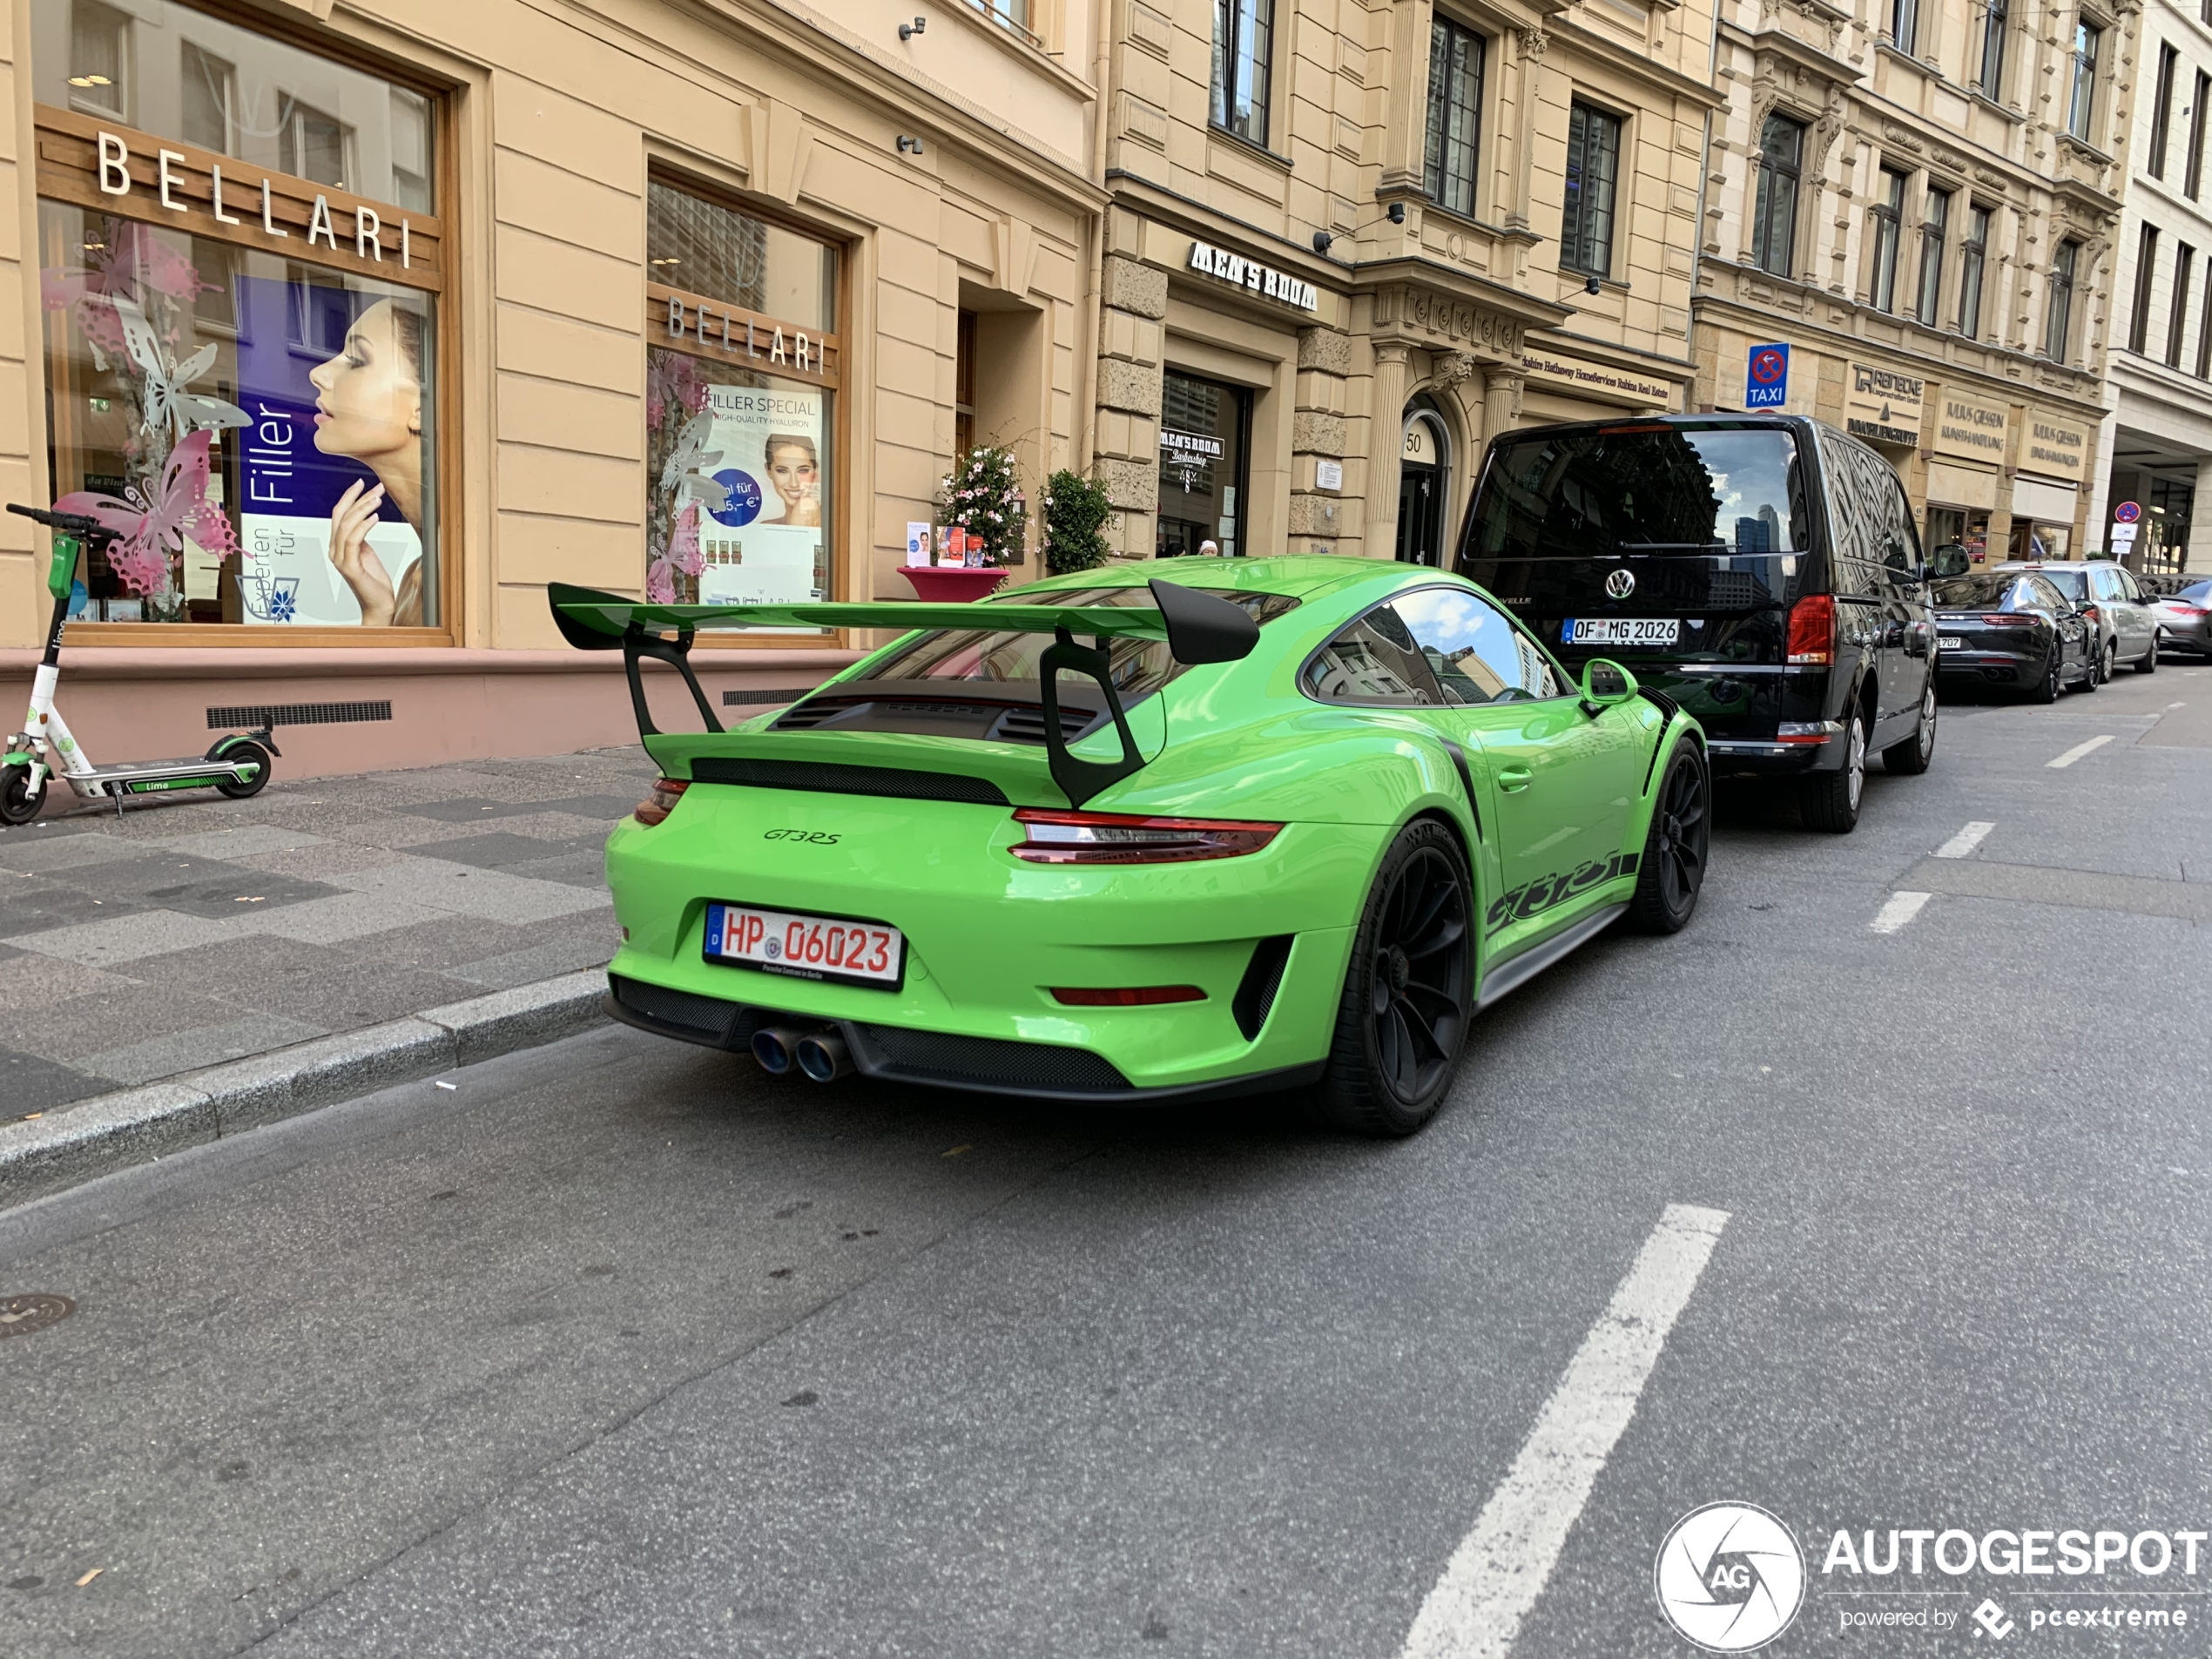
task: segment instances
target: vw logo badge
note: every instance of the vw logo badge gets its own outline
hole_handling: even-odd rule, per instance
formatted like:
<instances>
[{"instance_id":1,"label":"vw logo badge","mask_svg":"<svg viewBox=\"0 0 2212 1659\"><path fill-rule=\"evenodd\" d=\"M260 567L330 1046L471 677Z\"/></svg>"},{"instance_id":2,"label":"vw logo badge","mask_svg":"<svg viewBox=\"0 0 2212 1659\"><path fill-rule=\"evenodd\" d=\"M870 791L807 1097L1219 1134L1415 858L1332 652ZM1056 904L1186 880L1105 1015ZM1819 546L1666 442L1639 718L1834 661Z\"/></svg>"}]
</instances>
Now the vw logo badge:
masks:
<instances>
[{"instance_id":1,"label":"vw logo badge","mask_svg":"<svg viewBox=\"0 0 2212 1659\"><path fill-rule=\"evenodd\" d=\"M1626 568L1619 568L1609 573L1605 582L1605 590L1609 597L1616 600L1625 599L1632 594L1635 587L1635 575Z\"/></svg>"}]
</instances>

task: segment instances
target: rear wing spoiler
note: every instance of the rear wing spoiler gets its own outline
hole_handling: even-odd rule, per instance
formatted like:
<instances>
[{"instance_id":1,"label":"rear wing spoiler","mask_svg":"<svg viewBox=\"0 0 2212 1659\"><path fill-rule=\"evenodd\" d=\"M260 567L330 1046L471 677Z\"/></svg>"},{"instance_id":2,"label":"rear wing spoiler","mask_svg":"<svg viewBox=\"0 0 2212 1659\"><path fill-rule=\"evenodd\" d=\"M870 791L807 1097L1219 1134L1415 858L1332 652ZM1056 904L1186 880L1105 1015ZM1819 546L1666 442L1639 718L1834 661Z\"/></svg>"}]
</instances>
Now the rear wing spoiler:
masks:
<instances>
[{"instance_id":1,"label":"rear wing spoiler","mask_svg":"<svg viewBox=\"0 0 2212 1659\"><path fill-rule=\"evenodd\" d=\"M1054 781L1076 806L1145 765L1111 679L1108 642L1115 637L1165 641L1175 661L1187 666L1242 660L1258 642L1258 624L1244 608L1200 590L1154 579L1148 583L1153 606L1083 606L1036 603L919 604L892 602L772 604L667 604L643 602L563 583L549 583L549 605L562 636L578 650L622 650L640 737L657 735L644 691L641 664L651 658L678 671L711 733L724 731L688 661L698 628L852 628L1008 631L1052 635L1055 641L1039 658L1048 761ZM1070 670L1098 685L1120 739L1122 756L1109 764L1082 760L1069 752L1061 725L1058 678ZM1078 633L1092 637L1089 647L1076 644Z\"/></svg>"}]
</instances>

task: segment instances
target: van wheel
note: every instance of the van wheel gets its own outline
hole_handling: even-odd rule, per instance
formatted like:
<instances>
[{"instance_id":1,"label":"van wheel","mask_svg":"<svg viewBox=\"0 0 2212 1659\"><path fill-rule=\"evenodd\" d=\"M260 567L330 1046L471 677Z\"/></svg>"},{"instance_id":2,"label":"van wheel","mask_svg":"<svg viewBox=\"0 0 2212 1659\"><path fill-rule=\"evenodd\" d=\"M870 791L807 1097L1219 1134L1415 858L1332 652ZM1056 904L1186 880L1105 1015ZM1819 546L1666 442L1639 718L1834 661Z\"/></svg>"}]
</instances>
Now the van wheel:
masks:
<instances>
[{"instance_id":1,"label":"van wheel","mask_svg":"<svg viewBox=\"0 0 2212 1659\"><path fill-rule=\"evenodd\" d=\"M1708 861L1710 786L1703 761L1693 741L1679 739L1662 780L1638 870L1638 877L1629 920L1638 931L1662 935L1680 931L1694 913Z\"/></svg>"},{"instance_id":2,"label":"van wheel","mask_svg":"<svg viewBox=\"0 0 2212 1659\"><path fill-rule=\"evenodd\" d=\"M1367 900L1353 945L1325 1072L1317 1089L1314 1103L1324 1122L1339 1130L1373 1137L1403 1137L1419 1131L1438 1111L1453 1080L1472 1010L1474 910L1470 877L1458 844L1443 826L1426 819L1407 826L1387 851Z\"/></svg>"},{"instance_id":3,"label":"van wheel","mask_svg":"<svg viewBox=\"0 0 2212 1659\"><path fill-rule=\"evenodd\" d=\"M1935 745L1938 717L1937 687L1932 676L1924 689L1919 721L1913 737L1885 749L1882 757L1886 772L1895 775L1919 775L1928 771Z\"/></svg>"},{"instance_id":4,"label":"van wheel","mask_svg":"<svg viewBox=\"0 0 2212 1659\"><path fill-rule=\"evenodd\" d=\"M1851 712L1845 764L1838 772L1810 777L1801 782L1800 813L1806 828L1837 834L1851 833L1858 821L1864 783L1868 729L1864 712L1855 710Z\"/></svg>"}]
</instances>

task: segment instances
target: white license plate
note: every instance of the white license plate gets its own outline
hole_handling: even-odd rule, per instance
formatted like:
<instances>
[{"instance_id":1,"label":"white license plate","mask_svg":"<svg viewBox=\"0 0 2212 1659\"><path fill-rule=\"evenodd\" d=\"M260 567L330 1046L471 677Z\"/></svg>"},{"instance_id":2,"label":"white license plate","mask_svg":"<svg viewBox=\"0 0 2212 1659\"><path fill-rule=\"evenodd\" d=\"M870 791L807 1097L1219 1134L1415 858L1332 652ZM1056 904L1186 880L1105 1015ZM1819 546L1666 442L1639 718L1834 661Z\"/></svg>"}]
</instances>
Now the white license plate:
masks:
<instances>
[{"instance_id":1,"label":"white license plate","mask_svg":"<svg viewBox=\"0 0 2212 1659\"><path fill-rule=\"evenodd\" d=\"M1565 623L1561 641L1569 645L1595 644L1615 646L1665 646L1677 644L1680 628L1679 619L1571 618Z\"/></svg>"},{"instance_id":2,"label":"white license plate","mask_svg":"<svg viewBox=\"0 0 2212 1659\"><path fill-rule=\"evenodd\" d=\"M704 954L709 961L815 981L896 988L902 982L904 940L899 929L877 922L795 914L720 902L707 906Z\"/></svg>"},{"instance_id":3,"label":"white license plate","mask_svg":"<svg viewBox=\"0 0 2212 1659\"><path fill-rule=\"evenodd\" d=\"M1958 650L1966 648L1967 643L1962 637L1939 637L1939 649L1944 650Z\"/></svg>"}]
</instances>

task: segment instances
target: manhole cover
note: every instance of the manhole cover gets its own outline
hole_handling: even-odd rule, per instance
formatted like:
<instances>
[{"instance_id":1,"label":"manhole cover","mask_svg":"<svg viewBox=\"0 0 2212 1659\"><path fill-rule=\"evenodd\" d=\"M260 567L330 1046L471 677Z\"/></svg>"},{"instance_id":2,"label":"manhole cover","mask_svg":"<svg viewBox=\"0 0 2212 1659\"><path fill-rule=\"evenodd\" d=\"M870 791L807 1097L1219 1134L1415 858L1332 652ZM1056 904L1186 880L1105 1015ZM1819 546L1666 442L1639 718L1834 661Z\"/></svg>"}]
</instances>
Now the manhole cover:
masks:
<instances>
[{"instance_id":1,"label":"manhole cover","mask_svg":"<svg viewBox=\"0 0 2212 1659\"><path fill-rule=\"evenodd\" d=\"M0 1297L0 1339L32 1333L66 1318L75 1312L75 1303L63 1295L35 1294Z\"/></svg>"}]
</instances>

